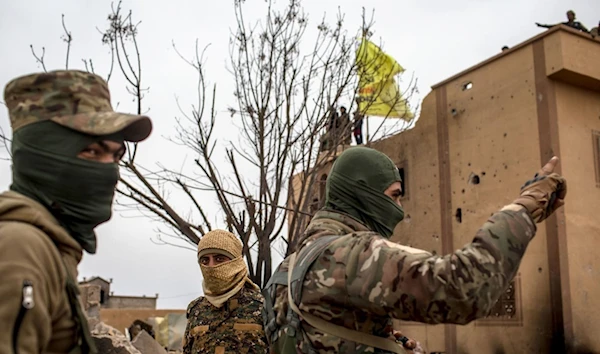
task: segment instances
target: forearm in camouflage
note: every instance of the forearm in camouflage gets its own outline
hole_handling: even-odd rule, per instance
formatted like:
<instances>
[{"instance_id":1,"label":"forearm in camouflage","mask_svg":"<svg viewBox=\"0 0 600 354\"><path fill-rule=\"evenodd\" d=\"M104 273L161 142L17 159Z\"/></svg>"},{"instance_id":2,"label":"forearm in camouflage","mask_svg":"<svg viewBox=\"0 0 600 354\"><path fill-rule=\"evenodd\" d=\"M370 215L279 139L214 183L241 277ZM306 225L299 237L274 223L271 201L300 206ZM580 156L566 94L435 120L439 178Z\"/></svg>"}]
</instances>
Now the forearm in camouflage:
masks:
<instances>
[{"instance_id":1,"label":"forearm in camouflage","mask_svg":"<svg viewBox=\"0 0 600 354\"><path fill-rule=\"evenodd\" d=\"M192 306L188 306L186 313L187 322L186 327L182 341L182 350L183 354L192 354L192 344L193 338L191 337L192 333L191 331L192 327L192 321L190 321L190 307Z\"/></svg>"},{"instance_id":2,"label":"forearm in camouflage","mask_svg":"<svg viewBox=\"0 0 600 354\"><path fill-rule=\"evenodd\" d=\"M399 245L380 238L371 238L370 245L362 250L361 254L348 260L349 265L353 259L357 264L347 267L348 290L349 296L355 306L381 313L386 313L397 319L430 323L444 323L465 324L488 314L491 308L504 291L518 269L522 257L529 242L535 233L536 228L526 210L520 206L512 205L493 215L477 233L472 243L453 253L442 257Z\"/></svg>"}]
</instances>

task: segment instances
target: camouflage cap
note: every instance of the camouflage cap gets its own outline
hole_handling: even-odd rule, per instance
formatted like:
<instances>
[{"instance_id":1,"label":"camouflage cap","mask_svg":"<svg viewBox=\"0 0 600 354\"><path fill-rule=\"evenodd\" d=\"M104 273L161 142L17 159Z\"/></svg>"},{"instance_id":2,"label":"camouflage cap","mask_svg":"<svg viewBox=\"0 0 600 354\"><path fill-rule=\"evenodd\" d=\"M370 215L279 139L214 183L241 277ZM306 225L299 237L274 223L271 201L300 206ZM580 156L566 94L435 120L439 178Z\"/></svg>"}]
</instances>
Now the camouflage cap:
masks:
<instances>
[{"instance_id":1,"label":"camouflage cap","mask_svg":"<svg viewBox=\"0 0 600 354\"><path fill-rule=\"evenodd\" d=\"M37 73L24 76L14 79L6 85L4 95L5 102L9 112L13 132L30 124L46 120L50 120L64 126L80 132L92 135L107 135L122 131L126 141L137 142L144 140L149 136L152 130L152 125L150 117L114 112L110 102L110 93L107 83L99 76L91 73L74 70L61 70L44 73Z\"/></svg>"}]
</instances>

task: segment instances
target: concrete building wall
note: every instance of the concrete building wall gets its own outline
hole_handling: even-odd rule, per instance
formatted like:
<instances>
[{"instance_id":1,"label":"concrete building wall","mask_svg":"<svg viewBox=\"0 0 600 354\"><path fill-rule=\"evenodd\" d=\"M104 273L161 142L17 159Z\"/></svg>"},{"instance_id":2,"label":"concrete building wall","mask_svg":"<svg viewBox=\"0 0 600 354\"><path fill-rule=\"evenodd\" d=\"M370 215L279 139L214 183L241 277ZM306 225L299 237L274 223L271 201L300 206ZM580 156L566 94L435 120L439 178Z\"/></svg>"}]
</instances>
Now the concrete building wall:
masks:
<instances>
[{"instance_id":1,"label":"concrete building wall","mask_svg":"<svg viewBox=\"0 0 600 354\"><path fill-rule=\"evenodd\" d=\"M518 196L520 186L536 172L542 164L540 160L534 62L532 46L526 46L505 54L503 58L480 67L436 89L439 95L446 97L446 112L441 112L442 119L439 124L447 126L447 150L450 185L443 198L450 200L443 212L450 216L448 224L449 233L445 233L451 246L443 253L449 253L472 241L474 234L492 213L513 200ZM478 353L491 353L497 350L512 352L549 352L549 339L552 335L551 328L547 325L550 314L547 310L550 305L548 292L547 252L543 236L536 238L530 245L520 267L514 287L520 289L515 294L513 316L503 316L476 321L466 326L447 326L446 348L456 348L457 352ZM548 340L531 340L542 337ZM537 236L544 233L540 228Z\"/></svg>"},{"instance_id":2,"label":"concrete building wall","mask_svg":"<svg viewBox=\"0 0 600 354\"><path fill-rule=\"evenodd\" d=\"M81 282L83 283L82 284L94 285L99 287L100 289L100 304L103 305L107 303L110 293L110 282L103 279L99 277L95 277L88 281Z\"/></svg>"},{"instance_id":3,"label":"concrete building wall","mask_svg":"<svg viewBox=\"0 0 600 354\"><path fill-rule=\"evenodd\" d=\"M598 92L564 83L556 83L555 88L561 155L563 172L568 179L568 201L564 209L566 223L565 228L566 237L561 245L565 251L560 261L567 264L565 283L568 282L565 295L570 303L574 341L576 345L580 345L600 351L600 338L597 334L600 330L600 311L598 297L600 293L600 255L597 250L600 243L600 224L598 214L600 207L600 189L597 185L600 181L595 167L600 159L600 152L598 141L600 134L600 96Z\"/></svg>"},{"instance_id":4,"label":"concrete building wall","mask_svg":"<svg viewBox=\"0 0 600 354\"><path fill-rule=\"evenodd\" d=\"M110 296L107 305L102 307L109 308L137 309L156 309L157 297L140 297L118 296Z\"/></svg>"},{"instance_id":5,"label":"concrete building wall","mask_svg":"<svg viewBox=\"0 0 600 354\"><path fill-rule=\"evenodd\" d=\"M174 309L170 310L166 309L161 310L151 309L108 309L102 308L100 311L100 319L105 323L117 329L123 333L125 333L125 329L130 327L136 319L137 320L148 321L149 318L154 317L163 317L171 313L178 314L183 314L187 311L183 309Z\"/></svg>"}]
</instances>

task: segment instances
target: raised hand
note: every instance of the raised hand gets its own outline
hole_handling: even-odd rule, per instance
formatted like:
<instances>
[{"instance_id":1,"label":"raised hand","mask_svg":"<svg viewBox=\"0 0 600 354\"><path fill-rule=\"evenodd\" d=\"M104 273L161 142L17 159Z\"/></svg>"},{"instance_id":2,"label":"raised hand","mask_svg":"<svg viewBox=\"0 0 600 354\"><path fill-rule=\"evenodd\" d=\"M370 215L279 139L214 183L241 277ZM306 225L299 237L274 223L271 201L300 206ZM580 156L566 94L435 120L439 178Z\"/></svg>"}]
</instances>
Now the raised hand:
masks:
<instances>
[{"instance_id":1,"label":"raised hand","mask_svg":"<svg viewBox=\"0 0 600 354\"><path fill-rule=\"evenodd\" d=\"M566 197L567 187L566 180L561 176L554 172L559 160L558 157L553 157L535 174L533 179L527 181L521 188L521 195L516 199L514 203L521 205L527 209L536 223L540 223L553 213L564 204L564 198Z\"/></svg>"}]
</instances>

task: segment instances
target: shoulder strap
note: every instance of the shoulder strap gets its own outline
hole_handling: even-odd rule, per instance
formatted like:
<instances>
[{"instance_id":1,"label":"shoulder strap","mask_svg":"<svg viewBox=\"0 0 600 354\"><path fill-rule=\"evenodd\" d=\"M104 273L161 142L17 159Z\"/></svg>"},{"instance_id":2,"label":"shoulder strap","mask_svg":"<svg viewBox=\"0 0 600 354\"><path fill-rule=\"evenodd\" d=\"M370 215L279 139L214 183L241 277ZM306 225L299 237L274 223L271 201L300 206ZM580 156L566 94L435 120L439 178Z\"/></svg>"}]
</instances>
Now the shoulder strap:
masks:
<instances>
[{"instance_id":1,"label":"shoulder strap","mask_svg":"<svg viewBox=\"0 0 600 354\"><path fill-rule=\"evenodd\" d=\"M335 325L298 308L292 296L292 291L291 286L296 258L296 253L292 253L289 260L288 279L288 289L287 287L289 305L294 312L300 316L313 327L325 333L330 334L348 341L354 342L381 349L398 354L406 354L406 352L402 347L391 340Z\"/></svg>"},{"instance_id":2,"label":"shoulder strap","mask_svg":"<svg viewBox=\"0 0 600 354\"><path fill-rule=\"evenodd\" d=\"M297 302L301 301L302 289L302 284L305 278L307 272L310 267L315 261L331 243L341 237L339 234L323 236L316 239L307 246L303 248L300 252L295 252L295 261L299 264L294 264L294 267L291 267L292 258L289 259L287 280L285 278L285 283L290 288L293 295L293 299Z\"/></svg>"},{"instance_id":3,"label":"shoulder strap","mask_svg":"<svg viewBox=\"0 0 600 354\"><path fill-rule=\"evenodd\" d=\"M273 342L276 340L278 327L273 307L278 285L289 286L288 279L288 274L291 274L292 280L291 284L292 291L299 302L302 289L302 282L308 269L313 262L331 242L338 238L340 235L330 235L318 238L302 250L303 261L294 269L288 269L288 271L281 271L280 265L271 277L262 291L264 299L263 311L263 323L267 336L269 336ZM288 309L287 321L292 326L286 330L289 336L295 336L295 332L298 327L299 323L296 313Z\"/></svg>"}]
</instances>

